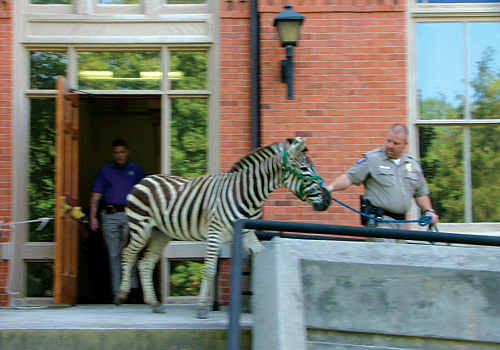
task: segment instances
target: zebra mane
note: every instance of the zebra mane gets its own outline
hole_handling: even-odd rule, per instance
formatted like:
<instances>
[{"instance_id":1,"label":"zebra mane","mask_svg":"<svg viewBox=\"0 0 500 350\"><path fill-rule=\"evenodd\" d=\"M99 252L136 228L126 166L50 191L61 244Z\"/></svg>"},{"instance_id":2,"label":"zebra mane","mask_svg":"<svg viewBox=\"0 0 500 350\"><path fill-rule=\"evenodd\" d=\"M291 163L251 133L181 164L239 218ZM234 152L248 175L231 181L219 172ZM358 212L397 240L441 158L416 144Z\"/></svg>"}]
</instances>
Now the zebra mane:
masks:
<instances>
[{"instance_id":1,"label":"zebra mane","mask_svg":"<svg viewBox=\"0 0 500 350\"><path fill-rule=\"evenodd\" d=\"M231 169L227 172L232 173L238 172L244 169L246 169L255 164L259 162L263 159L266 159L276 154L281 152L285 147L282 142L277 142L266 146L264 146L257 149L243 157L233 165Z\"/></svg>"},{"instance_id":2,"label":"zebra mane","mask_svg":"<svg viewBox=\"0 0 500 350\"><path fill-rule=\"evenodd\" d=\"M235 163L232 167L228 172L231 173L238 172L251 166L263 160L273 156L283 151L286 146L281 142L275 142L275 143L265 146L259 148L245 156ZM293 138L289 138L286 140L287 146L293 142ZM303 152L307 152L307 148L305 148Z\"/></svg>"}]
</instances>

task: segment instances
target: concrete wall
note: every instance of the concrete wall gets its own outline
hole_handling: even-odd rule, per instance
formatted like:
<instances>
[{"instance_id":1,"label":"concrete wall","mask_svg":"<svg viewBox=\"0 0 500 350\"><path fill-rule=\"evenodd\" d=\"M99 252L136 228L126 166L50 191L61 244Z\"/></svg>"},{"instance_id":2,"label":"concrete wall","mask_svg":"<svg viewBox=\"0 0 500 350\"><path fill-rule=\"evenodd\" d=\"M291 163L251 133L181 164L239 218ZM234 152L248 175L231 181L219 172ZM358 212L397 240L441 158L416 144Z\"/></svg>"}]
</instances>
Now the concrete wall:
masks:
<instances>
[{"instance_id":1,"label":"concrete wall","mask_svg":"<svg viewBox=\"0 0 500 350\"><path fill-rule=\"evenodd\" d=\"M500 342L500 249L487 247L326 241L309 241L274 238L271 242L266 242L266 250L255 257L253 275L254 295L252 299L254 319L253 339L254 349L364 349L499 349Z\"/></svg>"}]
</instances>

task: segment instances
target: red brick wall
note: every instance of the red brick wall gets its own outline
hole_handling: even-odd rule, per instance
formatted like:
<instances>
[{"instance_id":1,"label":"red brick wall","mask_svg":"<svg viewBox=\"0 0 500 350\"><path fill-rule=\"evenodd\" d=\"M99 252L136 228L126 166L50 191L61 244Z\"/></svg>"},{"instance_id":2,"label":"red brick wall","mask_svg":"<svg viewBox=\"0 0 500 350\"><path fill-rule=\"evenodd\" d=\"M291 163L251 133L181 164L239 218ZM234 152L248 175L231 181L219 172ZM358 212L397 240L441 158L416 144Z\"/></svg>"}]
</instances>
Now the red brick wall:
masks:
<instances>
[{"instance_id":1,"label":"red brick wall","mask_svg":"<svg viewBox=\"0 0 500 350\"><path fill-rule=\"evenodd\" d=\"M388 126L396 122L406 123L406 47L405 4L395 0L293 0L289 1L259 0L261 57L261 142L263 146L290 137L301 136L306 137L310 155L327 184L348 169L363 152L381 146ZM222 2L221 23L221 138L222 170L229 169L232 164L251 150L250 111L250 2L230 0ZM280 189L269 198L265 207L265 220L287 220L351 225L358 224L358 216L336 203L324 213L314 212L286 190ZM281 83L280 61L285 58L285 49L281 47L273 21L286 3L305 16L298 45L294 50L294 77L295 99L287 100L287 84ZM354 187L341 193L335 193L335 197L357 207L360 189Z\"/></svg>"},{"instance_id":2,"label":"red brick wall","mask_svg":"<svg viewBox=\"0 0 500 350\"><path fill-rule=\"evenodd\" d=\"M300 136L306 137L310 155L327 184L348 169L363 152L382 146L387 129L393 122L406 123L406 42L405 3L397 0L259 0L260 17L261 131L261 144L265 145L291 137ZM250 106L250 1L226 0L221 3L221 160L223 172L242 156L251 151ZM359 225L359 215L335 203L324 213L313 212L310 206L302 203L286 190L280 188L266 202L264 219L346 225ZM285 49L281 47L273 21L286 3L305 16L298 45L294 50L294 79L295 99L287 100L287 85L281 82L281 60L285 58ZM359 209L360 188L353 187L345 191L335 193L335 198ZM229 274L228 265L223 273Z\"/></svg>"},{"instance_id":3,"label":"red brick wall","mask_svg":"<svg viewBox=\"0 0 500 350\"><path fill-rule=\"evenodd\" d=\"M11 221L12 195L12 87L12 25L11 21L12 9L10 1L0 3L0 222L6 223ZM0 306L6 305L8 301L8 296L4 291L7 283L8 275L8 262L0 260ZM9 231L0 231L0 243L4 243L9 241Z\"/></svg>"}]
</instances>

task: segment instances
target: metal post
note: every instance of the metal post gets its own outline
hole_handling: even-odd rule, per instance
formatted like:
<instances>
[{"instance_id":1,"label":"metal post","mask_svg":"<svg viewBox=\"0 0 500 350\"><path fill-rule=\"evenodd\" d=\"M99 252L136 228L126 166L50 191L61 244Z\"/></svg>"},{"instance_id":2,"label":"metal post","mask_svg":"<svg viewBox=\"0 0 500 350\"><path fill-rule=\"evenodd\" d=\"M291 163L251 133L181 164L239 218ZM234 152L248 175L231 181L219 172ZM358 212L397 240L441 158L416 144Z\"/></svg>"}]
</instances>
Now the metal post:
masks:
<instances>
[{"instance_id":1,"label":"metal post","mask_svg":"<svg viewBox=\"0 0 500 350\"><path fill-rule=\"evenodd\" d=\"M251 125L252 145L252 149L257 149L260 145L261 130L260 111L260 35L259 19L258 6L258 0L251 0L250 4L251 14L250 22L251 30L251 59L250 63L251 67Z\"/></svg>"},{"instance_id":2,"label":"metal post","mask_svg":"<svg viewBox=\"0 0 500 350\"><path fill-rule=\"evenodd\" d=\"M242 272L242 234L246 220L238 220L234 225L234 239L232 251L231 268L230 293L230 303L229 316L230 320L228 332L227 350L240 350L240 340L241 336L240 331L240 325L239 320L241 312L241 294Z\"/></svg>"},{"instance_id":3,"label":"metal post","mask_svg":"<svg viewBox=\"0 0 500 350\"><path fill-rule=\"evenodd\" d=\"M288 99L292 99L294 98L293 93L293 59L292 61L293 55L293 46L287 46L286 49L287 64L286 65L286 73L288 88Z\"/></svg>"}]
</instances>

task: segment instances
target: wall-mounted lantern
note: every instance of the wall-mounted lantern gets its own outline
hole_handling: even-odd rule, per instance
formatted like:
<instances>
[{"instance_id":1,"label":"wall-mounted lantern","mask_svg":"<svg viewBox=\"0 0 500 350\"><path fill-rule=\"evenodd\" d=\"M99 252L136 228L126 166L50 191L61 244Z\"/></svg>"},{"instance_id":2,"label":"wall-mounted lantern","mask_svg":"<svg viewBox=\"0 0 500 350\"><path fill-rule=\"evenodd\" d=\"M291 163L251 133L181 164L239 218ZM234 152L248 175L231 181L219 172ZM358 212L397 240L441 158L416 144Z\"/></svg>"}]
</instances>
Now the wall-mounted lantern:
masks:
<instances>
[{"instance_id":1,"label":"wall-mounted lantern","mask_svg":"<svg viewBox=\"0 0 500 350\"><path fill-rule=\"evenodd\" d=\"M283 47L286 47L286 55L287 59L282 60L282 82L288 83L288 99L293 99L293 65L292 61L293 53L293 47L298 43L300 27L305 17L293 9L291 5L286 5L284 10L274 19L274 26L277 27L280 41Z\"/></svg>"}]
</instances>

